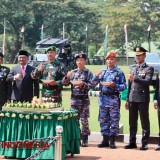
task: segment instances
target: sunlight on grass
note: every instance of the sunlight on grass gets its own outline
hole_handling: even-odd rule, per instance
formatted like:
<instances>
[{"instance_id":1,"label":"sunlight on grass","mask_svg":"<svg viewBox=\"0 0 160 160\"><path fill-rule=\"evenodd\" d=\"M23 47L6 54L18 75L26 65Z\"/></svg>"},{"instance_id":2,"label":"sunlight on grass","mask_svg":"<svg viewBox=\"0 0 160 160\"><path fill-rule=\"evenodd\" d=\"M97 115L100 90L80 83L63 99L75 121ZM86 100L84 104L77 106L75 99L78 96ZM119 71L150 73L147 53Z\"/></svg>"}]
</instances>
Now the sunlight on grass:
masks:
<instances>
[{"instance_id":1,"label":"sunlight on grass","mask_svg":"<svg viewBox=\"0 0 160 160\"><path fill-rule=\"evenodd\" d=\"M90 115L89 122L90 128L92 132L99 132L100 130L98 119L98 109L99 111L98 102L98 97L90 97L91 104L90 107ZM153 96L151 93L151 99L149 115L150 113L150 121L151 131L151 135L158 135L158 122L157 111L154 109L153 104ZM129 133L129 129L128 112L125 108L125 101L122 101L121 104L121 114L120 123L123 124L124 128L124 133ZM71 93L70 90L70 86L68 87L64 87L62 94L63 102L63 106L65 110L69 110L70 108L70 97ZM94 73L92 74L96 74L96 72L106 67L103 65L88 65L85 67L89 69ZM122 70L126 76L130 71L128 66L118 66L118 68L122 69ZM141 129L141 125L139 120L138 125L138 133L142 134L141 133L142 131ZM7 66L11 68L12 67L16 65L9 65L8 64L4 66Z\"/></svg>"}]
</instances>

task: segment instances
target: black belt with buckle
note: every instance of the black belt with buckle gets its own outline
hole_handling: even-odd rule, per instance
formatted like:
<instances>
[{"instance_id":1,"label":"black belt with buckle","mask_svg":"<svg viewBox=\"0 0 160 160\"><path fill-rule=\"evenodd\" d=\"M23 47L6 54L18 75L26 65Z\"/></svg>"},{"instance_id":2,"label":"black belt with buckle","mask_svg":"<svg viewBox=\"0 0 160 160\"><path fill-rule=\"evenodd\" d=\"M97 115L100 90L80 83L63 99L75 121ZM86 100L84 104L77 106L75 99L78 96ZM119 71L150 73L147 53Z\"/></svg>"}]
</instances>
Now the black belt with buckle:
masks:
<instances>
[{"instance_id":1,"label":"black belt with buckle","mask_svg":"<svg viewBox=\"0 0 160 160\"><path fill-rule=\"evenodd\" d=\"M88 98L88 95L73 95L72 93L71 98L81 99L86 98Z\"/></svg>"},{"instance_id":2,"label":"black belt with buckle","mask_svg":"<svg viewBox=\"0 0 160 160\"><path fill-rule=\"evenodd\" d=\"M118 92L100 92L104 95L114 95L119 96L120 93Z\"/></svg>"}]
</instances>

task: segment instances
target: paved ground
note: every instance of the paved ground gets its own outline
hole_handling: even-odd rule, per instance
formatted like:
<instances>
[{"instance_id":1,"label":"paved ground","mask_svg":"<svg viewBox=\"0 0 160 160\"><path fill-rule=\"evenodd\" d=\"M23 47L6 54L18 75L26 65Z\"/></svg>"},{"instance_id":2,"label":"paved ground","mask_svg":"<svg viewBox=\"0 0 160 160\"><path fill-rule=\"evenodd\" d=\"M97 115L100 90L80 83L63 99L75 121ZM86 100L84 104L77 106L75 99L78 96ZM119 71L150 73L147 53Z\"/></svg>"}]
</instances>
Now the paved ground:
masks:
<instances>
[{"instance_id":1,"label":"paved ground","mask_svg":"<svg viewBox=\"0 0 160 160\"><path fill-rule=\"evenodd\" d=\"M78 155L74 155L74 157L72 157L69 155L68 154L65 160L160 160L160 151L155 151L154 148L157 145L149 144L149 148L147 151L143 151L139 150L140 144L138 144L138 148L137 149L127 150L122 147L127 144L121 143L116 143L117 145L117 149L103 148L97 148L97 143L91 142L93 143L90 143L89 147L81 147L81 153Z\"/></svg>"},{"instance_id":2,"label":"paved ground","mask_svg":"<svg viewBox=\"0 0 160 160\"><path fill-rule=\"evenodd\" d=\"M125 144L126 143L121 143L117 142L116 145L117 145L117 149L103 148L97 148L97 142L90 142L89 147L81 147L81 153L76 155L73 156L75 157L71 157L71 156L69 153L66 157L65 160L160 160L160 151L155 151L154 148L157 145L149 144L149 149L146 151L141 151L139 150L140 144L138 144L138 148L137 149L127 150L123 148ZM1 159L6 160L10 160L9 159L5 159L1 157L0 158Z\"/></svg>"}]
</instances>

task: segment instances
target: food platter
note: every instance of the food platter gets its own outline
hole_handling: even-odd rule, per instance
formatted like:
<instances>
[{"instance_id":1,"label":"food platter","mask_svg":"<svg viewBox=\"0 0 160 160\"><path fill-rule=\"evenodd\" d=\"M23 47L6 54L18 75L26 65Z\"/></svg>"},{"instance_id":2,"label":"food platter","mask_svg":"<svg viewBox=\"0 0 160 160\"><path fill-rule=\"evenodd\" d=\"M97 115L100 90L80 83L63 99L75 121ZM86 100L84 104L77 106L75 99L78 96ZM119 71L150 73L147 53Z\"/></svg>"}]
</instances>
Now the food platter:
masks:
<instances>
[{"instance_id":1,"label":"food platter","mask_svg":"<svg viewBox=\"0 0 160 160\"><path fill-rule=\"evenodd\" d=\"M24 112L33 112L42 113L46 113L53 112L51 113L59 111L64 111L64 108L63 107L53 108L50 109L50 108L43 109L39 108L26 108L12 107L2 107L2 110L5 111L9 111Z\"/></svg>"},{"instance_id":2,"label":"food platter","mask_svg":"<svg viewBox=\"0 0 160 160\"><path fill-rule=\"evenodd\" d=\"M110 84L110 82L99 82L103 85L106 86Z\"/></svg>"},{"instance_id":3,"label":"food platter","mask_svg":"<svg viewBox=\"0 0 160 160\"><path fill-rule=\"evenodd\" d=\"M54 80L42 79L41 80L42 82L47 84L53 82Z\"/></svg>"},{"instance_id":4,"label":"food platter","mask_svg":"<svg viewBox=\"0 0 160 160\"><path fill-rule=\"evenodd\" d=\"M74 85L77 85L82 83L82 81L78 81L74 80L73 81L69 81Z\"/></svg>"}]
</instances>

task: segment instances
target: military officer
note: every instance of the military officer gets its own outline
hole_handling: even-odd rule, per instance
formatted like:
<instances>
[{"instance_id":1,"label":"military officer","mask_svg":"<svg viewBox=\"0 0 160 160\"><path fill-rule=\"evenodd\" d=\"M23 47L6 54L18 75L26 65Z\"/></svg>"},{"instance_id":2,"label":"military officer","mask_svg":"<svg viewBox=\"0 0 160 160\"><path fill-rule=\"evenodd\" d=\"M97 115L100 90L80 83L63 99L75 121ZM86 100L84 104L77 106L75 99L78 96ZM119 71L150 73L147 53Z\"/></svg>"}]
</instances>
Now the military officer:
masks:
<instances>
[{"instance_id":1,"label":"military officer","mask_svg":"<svg viewBox=\"0 0 160 160\"><path fill-rule=\"evenodd\" d=\"M65 85L69 85L71 80L71 109L75 109L78 110L78 117L77 115L78 122L81 118L82 129L81 130L82 143L81 146L83 147L87 147L88 145L88 135L90 135L89 122L88 124L89 113L89 109L90 101L88 96L88 92L91 87L92 89L91 79L92 81L93 75L85 66L87 57L86 54L82 53L79 54L78 53L75 57L77 68L67 73L67 75L64 79L64 83ZM74 81L78 81L80 83L73 83Z\"/></svg>"},{"instance_id":2,"label":"military officer","mask_svg":"<svg viewBox=\"0 0 160 160\"><path fill-rule=\"evenodd\" d=\"M93 77L93 82L96 86L99 82L99 88L100 92L99 99L99 120L100 124L101 132L103 139L102 143L97 146L101 148L104 147L109 147L113 149L117 148L116 147L115 142L116 135L117 137L119 133L119 129L120 109L120 100L119 96L120 92L121 91L125 90L127 88L124 74L121 70L116 67L117 58L117 54L115 51L112 51L108 52L106 57L107 67L98 72L94 78ZM109 145L109 141L110 139L110 143Z\"/></svg>"},{"instance_id":3,"label":"military officer","mask_svg":"<svg viewBox=\"0 0 160 160\"><path fill-rule=\"evenodd\" d=\"M66 73L64 68L62 64L56 58L57 53L57 49L55 46L51 46L46 49L46 52L48 59L49 60L44 63L39 65L31 74L33 79L37 78L45 80L49 80L48 83L43 83L42 90L42 100L46 102L50 102L57 103L60 107L62 103L62 96L61 92L62 88L62 84L61 82Z\"/></svg>"},{"instance_id":4,"label":"military officer","mask_svg":"<svg viewBox=\"0 0 160 160\"><path fill-rule=\"evenodd\" d=\"M8 81L7 83L6 80L7 76L10 71L10 69L8 67L2 66L3 60L3 55L0 51L0 98L1 96L0 101L0 110L1 110L3 105L7 102L10 102L11 96L11 85Z\"/></svg>"},{"instance_id":5,"label":"military officer","mask_svg":"<svg viewBox=\"0 0 160 160\"><path fill-rule=\"evenodd\" d=\"M156 86L155 90L154 99L154 108L157 109L158 117L159 130L158 145L155 149L156 151L160 151L160 87L159 89L160 85L159 73L157 76L156 84L155 88Z\"/></svg>"},{"instance_id":6,"label":"military officer","mask_svg":"<svg viewBox=\"0 0 160 160\"><path fill-rule=\"evenodd\" d=\"M142 47L138 46L134 48L136 59L137 64L133 65L131 72L128 76L129 83L128 84L128 93L127 97L126 106L125 104L126 109L129 109L129 117L130 135L129 144L125 146L125 149L128 149L137 148L136 141L137 125L138 117L138 113L139 111L142 128L142 138L141 143L142 141L142 147L141 145L140 150L147 150L148 148L148 140L150 135L150 131L149 112L149 107L150 95L149 86L151 83L154 70L152 66L150 66L145 63L145 59L147 50L146 50Z\"/></svg>"}]
</instances>

